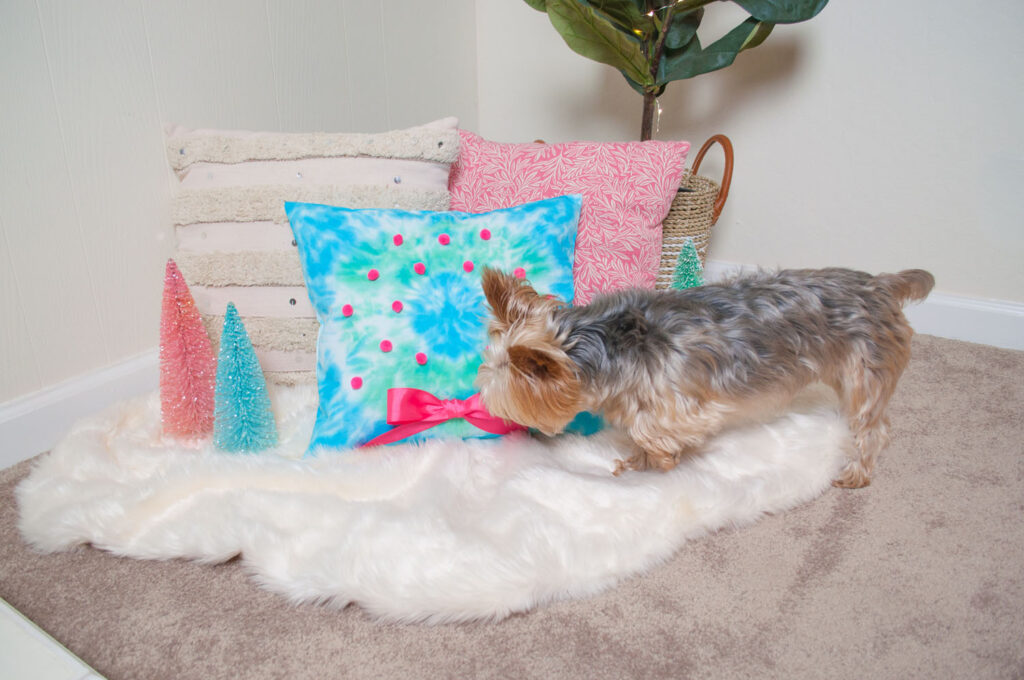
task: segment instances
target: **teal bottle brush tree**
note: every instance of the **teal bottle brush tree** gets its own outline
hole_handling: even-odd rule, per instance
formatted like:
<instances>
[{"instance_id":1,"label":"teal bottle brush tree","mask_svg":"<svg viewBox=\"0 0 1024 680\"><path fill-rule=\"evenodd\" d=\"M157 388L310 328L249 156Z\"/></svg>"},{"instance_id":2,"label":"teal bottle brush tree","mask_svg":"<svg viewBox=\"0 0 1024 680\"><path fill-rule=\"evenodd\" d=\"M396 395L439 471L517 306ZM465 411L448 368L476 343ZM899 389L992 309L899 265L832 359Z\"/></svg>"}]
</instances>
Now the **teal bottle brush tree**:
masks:
<instances>
[{"instance_id":1,"label":"teal bottle brush tree","mask_svg":"<svg viewBox=\"0 0 1024 680\"><path fill-rule=\"evenodd\" d=\"M220 343L216 375L214 434L214 445L220 449L232 452L256 452L275 446L279 440L264 375L248 335L233 303L228 303Z\"/></svg>"},{"instance_id":2,"label":"teal bottle brush tree","mask_svg":"<svg viewBox=\"0 0 1024 680\"><path fill-rule=\"evenodd\" d=\"M672 289L686 289L704 285L703 267L693 239L687 238L680 252L674 272L671 285Z\"/></svg>"}]
</instances>

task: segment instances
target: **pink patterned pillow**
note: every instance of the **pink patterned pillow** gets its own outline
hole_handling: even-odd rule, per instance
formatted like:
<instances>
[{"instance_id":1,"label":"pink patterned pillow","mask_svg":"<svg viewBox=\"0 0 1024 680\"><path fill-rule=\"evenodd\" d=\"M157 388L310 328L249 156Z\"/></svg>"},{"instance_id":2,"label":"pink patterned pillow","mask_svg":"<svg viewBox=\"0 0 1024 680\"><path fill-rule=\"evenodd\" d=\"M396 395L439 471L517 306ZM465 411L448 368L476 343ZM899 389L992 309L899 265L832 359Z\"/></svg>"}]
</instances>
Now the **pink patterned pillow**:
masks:
<instances>
[{"instance_id":1,"label":"pink patterned pillow","mask_svg":"<svg viewBox=\"0 0 1024 680\"><path fill-rule=\"evenodd\" d=\"M453 165L449 181L452 211L482 212L572 193L584 195L578 231L574 272L576 304L586 304L598 292L630 287L654 289L661 251L661 225L680 184L689 143L652 141L618 143L574 142L555 144L508 144L492 142L460 129L461 145L460 159Z\"/></svg>"}]
</instances>

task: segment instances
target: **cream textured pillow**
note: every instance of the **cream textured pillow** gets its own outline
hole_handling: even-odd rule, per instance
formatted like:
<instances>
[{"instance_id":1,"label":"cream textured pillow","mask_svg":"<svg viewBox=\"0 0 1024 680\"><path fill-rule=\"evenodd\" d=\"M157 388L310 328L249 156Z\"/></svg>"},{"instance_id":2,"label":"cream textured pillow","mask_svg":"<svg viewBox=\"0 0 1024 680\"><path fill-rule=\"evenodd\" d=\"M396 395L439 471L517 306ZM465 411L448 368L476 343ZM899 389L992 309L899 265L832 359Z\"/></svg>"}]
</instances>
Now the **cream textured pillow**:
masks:
<instances>
[{"instance_id":1,"label":"cream textured pillow","mask_svg":"<svg viewBox=\"0 0 1024 680\"><path fill-rule=\"evenodd\" d=\"M295 242L284 211L284 201L320 203L353 208L444 210L449 209L448 173L460 150L456 118L447 118L417 127L375 134L343 133L280 133L172 128L167 131L167 156L180 181L171 210L178 240L175 258L188 283L215 345L218 339L228 301L236 303L268 379L284 383L315 381L317 319L308 298Z\"/></svg>"}]
</instances>

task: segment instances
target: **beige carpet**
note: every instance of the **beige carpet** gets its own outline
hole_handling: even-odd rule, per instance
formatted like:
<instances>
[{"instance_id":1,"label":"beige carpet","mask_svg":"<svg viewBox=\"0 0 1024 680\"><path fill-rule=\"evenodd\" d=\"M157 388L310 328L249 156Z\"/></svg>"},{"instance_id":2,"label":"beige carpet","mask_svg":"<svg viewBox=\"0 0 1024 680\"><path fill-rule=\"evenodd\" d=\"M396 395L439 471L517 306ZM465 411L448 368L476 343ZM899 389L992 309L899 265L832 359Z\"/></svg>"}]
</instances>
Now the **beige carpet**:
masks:
<instances>
[{"instance_id":1,"label":"beige carpet","mask_svg":"<svg viewBox=\"0 0 1024 680\"><path fill-rule=\"evenodd\" d=\"M382 626L354 607L340 612L312 605L295 607L255 586L236 562L218 566L119 559L87 547L65 554L37 555L26 548L17 532L13 487L29 470L28 462L0 473L0 595L108 678L368 678L372 677L485 678L754 678L1024 678L1024 354L922 336L891 408L894 435L871 487L857 491L832 490L809 504L750 526L690 542L670 561L591 599L555 603L498 623L443 626Z\"/></svg>"}]
</instances>

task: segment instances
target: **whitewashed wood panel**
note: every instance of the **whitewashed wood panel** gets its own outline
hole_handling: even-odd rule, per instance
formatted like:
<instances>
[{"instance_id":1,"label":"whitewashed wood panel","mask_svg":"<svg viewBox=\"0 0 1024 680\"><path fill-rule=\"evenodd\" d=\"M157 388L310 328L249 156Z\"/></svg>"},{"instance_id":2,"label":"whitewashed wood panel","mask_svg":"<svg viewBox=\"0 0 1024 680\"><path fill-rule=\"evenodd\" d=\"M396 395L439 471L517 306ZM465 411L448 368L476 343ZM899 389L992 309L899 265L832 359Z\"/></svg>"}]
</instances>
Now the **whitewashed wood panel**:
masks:
<instances>
[{"instance_id":1,"label":"whitewashed wood panel","mask_svg":"<svg viewBox=\"0 0 1024 680\"><path fill-rule=\"evenodd\" d=\"M387 97L390 120L393 127L404 127L423 123L427 120L457 115L463 128L476 129L476 88L475 43L464 38L476 35L474 3L463 0L436 0L428 3L418 0L390 0L381 4L383 28L383 57L387 71Z\"/></svg>"},{"instance_id":2,"label":"whitewashed wood panel","mask_svg":"<svg viewBox=\"0 0 1024 680\"><path fill-rule=\"evenodd\" d=\"M11 371L0 377L0 401L58 382L89 367L107 364L111 358L99 339L105 333L96 311L96 282L84 246L88 225L81 223L67 163L62 125L66 116L58 115L50 74L49 60L35 0L6 0L1 7L4 40L0 40L0 91L4 92L0 133L0 219L9 253L10 273L16 280L20 308L24 310L23 325L14 333L5 332L3 353L11 356ZM5 322L21 315L7 307L11 298L5 294L1 313Z\"/></svg>"},{"instance_id":3,"label":"whitewashed wood panel","mask_svg":"<svg viewBox=\"0 0 1024 680\"><path fill-rule=\"evenodd\" d=\"M61 0L38 0L41 25L48 52L55 100L62 122L65 157L83 237L83 259L80 265L87 270L94 283L94 305L101 334L79 338L84 348L104 349L111 359L135 355L153 346L158 337L162 267L171 233L160 199L166 190L166 165L162 157L161 134L141 8L136 0L96 0L86 3L68 3Z\"/></svg>"},{"instance_id":4,"label":"whitewashed wood panel","mask_svg":"<svg viewBox=\"0 0 1024 680\"><path fill-rule=\"evenodd\" d=\"M160 111L165 123L174 123L193 128L232 128L262 130L278 130L281 124L274 85L275 75L269 43L270 34L265 3L248 0L182 0L151 2L139 0L143 8Z\"/></svg>"},{"instance_id":5,"label":"whitewashed wood panel","mask_svg":"<svg viewBox=\"0 0 1024 680\"><path fill-rule=\"evenodd\" d=\"M353 129L350 102L352 93L346 66L346 46L344 38L344 2L325 3L320 0L267 0L269 40L268 44L274 65L275 79L274 87L280 116L280 130L285 131L324 131L339 132L362 131Z\"/></svg>"},{"instance_id":6,"label":"whitewashed wood panel","mask_svg":"<svg viewBox=\"0 0 1024 680\"><path fill-rule=\"evenodd\" d=\"M342 0L342 35L346 57L344 67L350 88L343 94L343 104L349 108L352 131L380 132L401 127L393 124L388 110L387 89L387 73L383 50L384 27L382 21L382 3L359 0ZM424 119L415 124L421 124L428 121Z\"/></svg>"},{"instance_id":7,"label":"whitewashed wood panel","mask_svg":"<svg viewBox=\"0 0 1024 680\"><path fill-rule=\"evenodd\" d=\"M5 317L0 327L0 374L3 378L2 382L3 390L0 394L0 404L11 396L36 390L42 385L36 358L26 351L27 336L25 332L27 321L14 265L14 255L7 243L7 226L0 210L0 311Z\"/></svg>"}]
</instances>

